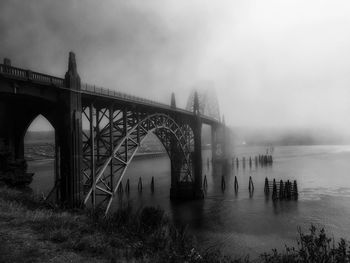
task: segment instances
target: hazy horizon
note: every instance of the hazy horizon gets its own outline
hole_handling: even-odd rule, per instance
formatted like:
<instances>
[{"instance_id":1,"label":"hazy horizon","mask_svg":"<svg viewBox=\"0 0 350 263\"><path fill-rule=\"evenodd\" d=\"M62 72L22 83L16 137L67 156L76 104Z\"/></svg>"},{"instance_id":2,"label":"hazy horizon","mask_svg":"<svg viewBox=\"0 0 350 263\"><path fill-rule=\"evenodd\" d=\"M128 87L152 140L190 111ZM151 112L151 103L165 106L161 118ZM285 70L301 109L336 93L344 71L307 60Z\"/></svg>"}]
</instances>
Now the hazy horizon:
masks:
<instances>
[{"instance_id":1,"label":"hazy horizon","mask_svg":"<svg viewBox=\"0 0 350 263\"><path fill-rule=\"evenodd\" d=\"M89 83L169 103L171 92L175 92L178 106L184 107L191 88L204 81L212 81L217 92L221 113L225 115L226 123L235 127L268 128L279 127L285 129L329 129L343 135L350 134L348 118L350 111L350 48L350 1L285 1L277 0L255 1L166 1L162 0L142 1L67 1L32 1L0 1L0 24L1 42L0 57L10 57L13 65L63 77L67 67L68 53L71 49L76 53L79 73L83 82ZM31 126L33 130L41 130L45 125L40 121Z\"/></svg>"}]
</instances>

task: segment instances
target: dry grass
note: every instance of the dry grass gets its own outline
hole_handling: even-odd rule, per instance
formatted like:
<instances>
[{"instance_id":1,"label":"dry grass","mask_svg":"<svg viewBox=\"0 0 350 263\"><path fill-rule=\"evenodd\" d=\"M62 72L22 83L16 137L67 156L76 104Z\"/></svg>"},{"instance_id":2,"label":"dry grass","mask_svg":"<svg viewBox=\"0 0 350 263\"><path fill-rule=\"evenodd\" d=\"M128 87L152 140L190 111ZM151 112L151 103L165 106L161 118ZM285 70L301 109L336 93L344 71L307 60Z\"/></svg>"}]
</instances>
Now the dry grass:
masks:
<instances>
[{"instance_id":1,"label":"dry grass","mask_svg":"<svg viewBox=\"0 0 350 263\"><path fill-rule=\"evenodd\" d=\"M1 250L8 250L7 246L15 246L5 256L10 259L6 261L1 257L0 262L37 262L50 261L53 257L56 262L67 262L57 255L73 254L77 257L87 258L96 262L155 262L190 262L198 259L199 255L194 248L193 239L189 236L184 228L179 228L172 224L161 209L155 208L145 208L137 213L133 213L129 207L125 208L106 218L97 213L77 211L65 211L48 207L43 201L32 195L21 191L2 187L0 191L0 222L2 226L0 230L0 235L7 243L1 246ZM43 250L47 249L50 253L45 252L46 256L43 256ZM26 248L22 243L29 244ZM25 233L19 236L19 232ZM80 261L76 257L75 261Z\"/></svg>"},{"instance_id":2,"label":"dry grass","mask_svg":"<svg viewBox=\"0 0 350 263\"><path fill-rule=\"evenodd\" d=\"M185 227L175 226L160 208L147 207L135 214L129 206L120 210L106 218L96 212L82 211L68 211L50 207L38 198L28 193L0 186L0 262L8 263L17 262L153 262L187 262L206 263L251 262L249 258L239 259L234 259L224 256L218 252L205 253L196 249L196 242L187 232ZM270 253L265 253L254 262L350 262L350 250L349 243L343 239L338 242L328 237L323 229L319 230L312 226L309 233L299 232L299 240L298 247L286 247L286 251L280 252L274 250Z\"/></svg>"}]
</instances>

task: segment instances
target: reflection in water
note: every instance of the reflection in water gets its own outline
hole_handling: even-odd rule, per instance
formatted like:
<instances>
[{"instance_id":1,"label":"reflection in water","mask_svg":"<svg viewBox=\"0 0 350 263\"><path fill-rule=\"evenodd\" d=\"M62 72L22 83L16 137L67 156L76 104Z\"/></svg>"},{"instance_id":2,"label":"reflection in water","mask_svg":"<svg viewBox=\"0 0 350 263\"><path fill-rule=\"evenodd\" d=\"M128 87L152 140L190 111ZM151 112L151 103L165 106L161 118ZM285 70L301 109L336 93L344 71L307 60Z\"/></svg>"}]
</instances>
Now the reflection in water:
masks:
<instances>
[{"instance_id":1,"label":"reflection in water","mask_svg":"<svg viewBox=\"0 0 350 263\"><path fill-rule=\"evenodd\" d=\"M305 228L311 223L322 225L336 237L350 237L350 223L348 219L350 215L350 181L347 174L350 169L350 146L287 146L289 147L275 147L273 166L256 166L254 162L251 167L230 162L226 167L219 165L206 164L207 158L211 159L210 151L203 151L203 179L206 174L208 187L205 193L205 199L182 203L172 203L169 198L170 192L170 163L167 156L146 160L142 159L133 161L123 181L130 180L130 192L127 197L125 193L113 203L115 209L122 205L130 204L136 209L149 205L162 207L176 222L188 225L191 232L195 234L200 244L207 248L220 248L226 253L236 253L256 255L261 252L269 250L273 247L284 248L284 244L295 244L298 225ZM266 176L270 180L297 180L299 189L299 201L282 201L274 202L264 194L264 181ZM30 163L29 171L35 171L34 181L37 187L47 186L47 172L50 162ZM253 147L242 147L235 149L235 157L239 159L252 157L265 152L265 148ZM250 175L254 184L254 191L249 193L248 189ZM143 190L140 194L137 188L140 176L143 183ZM225 177L225 192L221 187L222 177ZM151 192L151 180L154 176L154 193ZM238 183L238 192L234 188L235 175Z\"/></svg>"}]
</instances>

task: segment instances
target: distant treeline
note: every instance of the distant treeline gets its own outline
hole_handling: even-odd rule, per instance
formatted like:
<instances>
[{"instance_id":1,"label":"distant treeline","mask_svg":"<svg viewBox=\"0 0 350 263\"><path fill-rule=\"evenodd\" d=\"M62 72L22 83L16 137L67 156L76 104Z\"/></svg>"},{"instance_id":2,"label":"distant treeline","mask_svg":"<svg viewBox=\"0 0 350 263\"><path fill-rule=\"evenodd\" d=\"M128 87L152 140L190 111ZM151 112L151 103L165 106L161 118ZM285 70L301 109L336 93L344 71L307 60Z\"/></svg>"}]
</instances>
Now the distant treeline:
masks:
<instances>
[{"instance_id":1,"label":"distant treeline","mask_svg":"<svg viewBox=\"0 0 350 263\"><path fill-rule=\"evenodd\" d=\"M330 130L324 129L266 129L257 129L236 127L231 129L233 140L235 145L239 145L244 142L248 145L329 145L346 144L350 144L350 134L348 135L341 132L343 131L335 132Z\"/></svg>"},{"instance_id":2,"label":"distant treeline","mask_svg":"<svg viewBox=\"0 0 350 263\"><path fill-rule=\"evenodd\" d=\"M41 143L54 143L55 139L55 132L53 131L28 131L25 136L25 142L26 144Z\"/></svg>"},{"instance_id":3,"label":"distant treeline","mask_svg":"<svg viewBox=\"0 0 350 263\"><path fill-rule=\"evenodd\" d=\"M45 152L50 155L53 153L54 149L47 149L48 144L54 146L55 142L55 135L54 131L28 131L25 137L26 153L41 155L38 150L40 148L46 148L41 152ZM165 152L164 148L160 141L157 139L155 135L149 135L142 144L138 152L141 153ZM33 158L36 159L38 158Z\"/></svg>"}]
</instances>

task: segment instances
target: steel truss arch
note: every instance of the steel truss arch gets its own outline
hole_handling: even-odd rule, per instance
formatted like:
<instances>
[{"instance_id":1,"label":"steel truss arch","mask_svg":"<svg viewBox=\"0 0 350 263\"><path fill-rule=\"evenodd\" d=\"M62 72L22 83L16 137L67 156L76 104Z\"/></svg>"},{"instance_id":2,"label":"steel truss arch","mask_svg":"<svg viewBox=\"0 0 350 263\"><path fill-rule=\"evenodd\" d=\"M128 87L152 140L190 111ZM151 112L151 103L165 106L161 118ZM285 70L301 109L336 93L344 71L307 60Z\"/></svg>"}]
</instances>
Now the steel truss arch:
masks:
<instances>
[{"instance_id":1,"label":"steel truss arch","mask_svg":"<svg viewBox=\"0 0 350 263\"><path fill-rule=\"evenodd\" d=\"M91 200L93 207L102 205L106 205L105 213L108 213L115 195L129 166L142 143L148 134L152 132L157 136L165 148L172 162L175 157L180 161L176 171L177 176L176 181L193 181L193 173L191 155L193 150L194 136L190 125L183 123L179 123L169 115L162 113L147 114L138 112L124 110L102 109L95 109L93 105L89 105L83 109L84 114L88 121L90 126L90 133L83 132L83 173L85 177L85 187L87 190L84 202L85 206ZM103 118L105 123L104 127L100 129L103 122Z\"/></svg>"}]
</instances>

